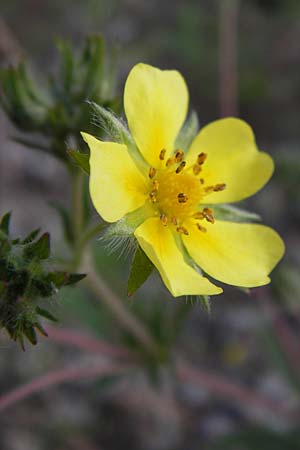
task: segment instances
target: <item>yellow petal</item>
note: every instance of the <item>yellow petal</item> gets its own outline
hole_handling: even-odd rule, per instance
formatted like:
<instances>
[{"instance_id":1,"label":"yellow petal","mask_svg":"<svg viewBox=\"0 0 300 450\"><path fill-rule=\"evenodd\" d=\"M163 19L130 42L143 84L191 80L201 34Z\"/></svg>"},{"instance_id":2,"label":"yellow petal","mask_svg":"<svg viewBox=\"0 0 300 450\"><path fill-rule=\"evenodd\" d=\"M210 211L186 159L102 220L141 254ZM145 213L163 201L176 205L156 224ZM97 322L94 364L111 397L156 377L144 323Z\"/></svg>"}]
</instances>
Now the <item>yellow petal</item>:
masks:
<instances>
[{"instance_id":1,"label":"yellow petal","mask_svg":"<svg viewBox=\"0 0 300 450\"><path fill-rule=\"evenodd\" d=\"M205 181L205 186L214 185L221 183L226 183L225 191L213 193L204 198L204 202L209 203L222 203L239 201L252 195L264 186L271 176L274 168L273 161L269 155L258 151L253 132L250 126L240 119L230 118L226 118L213 122L202 129L194 140L188 152L187 159L188 163L193 164L199 153L203 152L207 154L207 159L203 165L203 169L200 175Z\"/></svg>"},{"instance_id":2,"label":"yellow petal","mask_svg":"<svg viewBox=\"0 0 300 450\"><path fill-rule=\"evenodd\" d=\"M171 230L167 227L162 225L161 221L157 218L149 218L135 230L135 235L141 247L158 270L165 284L174 297L185 295L212 295L221 293L222 289L213 285L210 281L202 276L186 263L182 254L176 243Z\"/></svg>"},{"instance_id":3,"label":"yellow petal","mask_svg":"<svg viewBox=\"0 0 300 450\"><path fill-rule=\"evenodd\" d=\"M284 243L276 232L271 228L258 224L235 223L222 221L217 221L213 224L205 223L207 229L206 233L198 230L194 221L188 220L185 224L189 231L189 235L183 237L183 241L189 254L206 273L216 279L228 284L244 287L252 287L264 285L270 282L268 275L283 256L284 252Z\"/></svg>"},{"instance_id":4,"label":"yellow petal","mask_svg":"<svg viewBox=\"0 0 300 450\"><path fill-rule=\"evenodd\" d=\"M109 142L103 142L86 133L82 133L83 138L89 146L90 150L90 192L93 203L97 211L103 218L106 222L114 222L118 220L128 213L138 208L144 204L147 197L147 187L146 180L137 169L129 155L125 145Z\"/></svg>"},{"instance_id":5,"label":"yellow petal","mask_svg":"<svg viewBox=\"0 0 300 450\"><path fill-rule=\"evenodd\" d=\"M137 64L130 72L126 82L124 96L124 106L130 130L140 151L146 160L151 166L156 167L162 162L159 159L159 154L162 149L167 149L166 158L172 149L178 133L186 117L188 105L188 92L186 84L179 72L172 70L164 71L146 64Z\"/></svg>"}]
</instances>

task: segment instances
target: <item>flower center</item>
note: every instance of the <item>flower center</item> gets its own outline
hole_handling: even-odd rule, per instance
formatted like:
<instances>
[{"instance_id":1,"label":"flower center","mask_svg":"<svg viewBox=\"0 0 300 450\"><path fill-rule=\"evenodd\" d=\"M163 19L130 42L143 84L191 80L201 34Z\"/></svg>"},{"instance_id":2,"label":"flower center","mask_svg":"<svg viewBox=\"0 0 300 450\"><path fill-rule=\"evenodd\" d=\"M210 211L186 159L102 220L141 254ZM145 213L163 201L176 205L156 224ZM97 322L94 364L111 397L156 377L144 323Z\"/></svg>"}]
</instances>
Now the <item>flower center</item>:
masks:
<instances>
[{"instance_id":1,"label":"flower center","mask_svg":"<svg viewBox=\"0 0 300 450\"><path fill-rule=\"evenodd\" d=\"M169 172L165 173L161 173L157 178L158 185L157 196L157 207L159 208L160 212L171 218L174 217L180 222L189 216L191 216L197 209L204 192L202 187L198 179L192 175L183 173L181 174L177 174L173 172Z\"/></svg>"},{"instance_id":2,"label":"flower center","mask_svg":"<svg viewBox=\"0 0 300 450\"><path fill-rule=\"evenodd\" d=\"M206 208L199 210L199 204L205 195L225 189L225 183L209 186L205 186L205 182L200 173L207 156L204 152L199 154L194 164L186 168L186 163L183 159L184 153L181 149L175 151L173 156L167 159L164 169L157 170L152 167L149 170L149 177L151 181L151 188L149 193L149 197L153 205L155 211L155 215L159 215L162 222L165 226L169 224L174 225L178 233L188 234L188 231L182 225L187 218L192 217L198 221L205 220L214 224L214 218L212 209ZM164 161L166 152L164 149L160 151L159 160ZM197 226L199 230L205 232L206 228L201 225L197 221Z\"/></svg>"}]
</instances>

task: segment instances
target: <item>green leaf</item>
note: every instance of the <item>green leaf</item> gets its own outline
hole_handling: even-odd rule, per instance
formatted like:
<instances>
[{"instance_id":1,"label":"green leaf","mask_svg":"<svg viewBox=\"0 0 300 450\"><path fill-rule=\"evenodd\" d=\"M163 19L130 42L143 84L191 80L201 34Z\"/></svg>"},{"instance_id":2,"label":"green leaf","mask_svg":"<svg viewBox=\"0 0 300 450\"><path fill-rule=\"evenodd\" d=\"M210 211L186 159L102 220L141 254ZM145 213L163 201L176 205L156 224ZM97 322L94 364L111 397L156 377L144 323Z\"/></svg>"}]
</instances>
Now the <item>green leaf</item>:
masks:
<instances>
[{"instance_id":1,"label":"green leaf","mask_svg":"<svg viewBox=\"0 0 300 450\"><path fill-rule=\"evenodd\" d=\"M36 258L41 260L46 259L50 256L50 237L49 233L44 233L40 238L39 240L30 244L25 247L24 252L24 256L27 258L31 259Z\"/></svg>"},{"instance_id":2,"label":"green leaf","mask_svg":"<svg viewBox=\"0 0 300 450\"><path fill-rule=\"evenodd\" d=\"M198 118L196 112L192 111L189 117L180 131L175 143L175 148L179 148L185 150L186 152L190 146L192 142L199 130L199 123Z\"/></svg>"},{"instance_id":3,"label":"green leaf","mask_svg":"<svg viewBox=\"0 0 300 450\"><path fill-rule=\"evenodd\" d=\"M85 275L87 274L68 274L66 281L64 284L64 286L71 285L76 283L80 281L87 276Z\"/></svg>"},{"instance_id":4,"label":"green leaf","mask_svg":"<svg viewBox=\"0 0 300 450\"><path fill-rule=\"evenodd\" d=\"M26 238L20 243L24 245L25 244L31 243L36 238L40 231L40 228L36 229L27 235Z\"/></svg>"},{"instance_id":5,"label":"green leaf","mask_svg":"<svg viewBox=\"0 0 300 450\"><path fill-rule=\"evenodd\" d=\"M84 91L85 98L91 99L97 94L101 94L100 92L101 84L103 76L104 64L104 39L100 36L95 35L91 36L87 39L87 43L82 56L83 65L86 69L82 85L83 93Z\"/></svg>"},{"instance_id":6,"label":"green leaf","mask_svg":"<svg viewBox=\"0 0 300 450\"><path fill-rule=\"evenodd\" d=\"M57 47L59 51L60 55L60 76L62 83L64 94L67 95L71 92L72 85L74 80L74 60L72 50L70 43L59 39L57 42Z\"/></svg>"},{"instance_id":7,"label":"green leaf","mask_svg":"<svg viewBox=\"0 0 300 450\"><path fill-rule=\"evenodd\" d=\"M37 314L53 322L58 322L58 319L54 316L48 311L38 306L37 306L35 311L36 311Z\"/></svg>"},{"instance_id":8,"label":"green leaf","mask_svg":"<svg viewBox=\"0 0 300 450\"><path fill-rule=\"evenodd\" d=\"M81 168L85 173L89 175L90 174L89 155L87 154L81 153L78 151L70 149L68 149L67 152L68 155L72 160L75 165Z\"/></svg>"},{"instance_id":9,"label":"green leaf","mask_svg":"<svg viewBox=\"0 0 300 450\"><path fill-rule=\"evenodd\" d=\"M9 234L9 228L11 216L11 212L5 213L1 220L0 225L0 230L7 235Z\"/></svg>"},{"instance_id":10,"label":"green leaf","mask_svg":"<svg viewBox=\"0 0 300 450\"><path fill-rule=\"evenodd\" d=\"M32 345L36 345L37 343L37 338L36 333L33 326L27 326L29 327L25 327L23 331L24 333L24 334Z\"/></svg>"},{"instance_id":11,"label":"green leaf","mask_svg":"<svg viewBox=\"0 0 300 450\"><path fill-rule=\"evenodd\" d=\"M140 288L148 278L152 272L154 268L153 264L146 255L140 247L138 246L135 253L132 263L129 277L127 291L127 295L130 296L134 294L136 290Z\"/></svg>"}]
</instances>

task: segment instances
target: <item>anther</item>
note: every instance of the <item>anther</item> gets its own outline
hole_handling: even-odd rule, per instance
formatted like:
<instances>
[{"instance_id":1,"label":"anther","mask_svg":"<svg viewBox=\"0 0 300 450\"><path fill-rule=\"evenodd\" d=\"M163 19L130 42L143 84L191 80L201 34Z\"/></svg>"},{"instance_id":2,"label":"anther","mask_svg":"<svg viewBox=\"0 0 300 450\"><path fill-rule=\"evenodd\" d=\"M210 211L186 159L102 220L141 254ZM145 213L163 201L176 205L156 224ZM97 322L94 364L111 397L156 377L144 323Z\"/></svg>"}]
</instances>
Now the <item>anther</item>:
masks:
<instances>
[{"instance_id":1,"label":"anther","mask_svg":"<svg viewBox=\"0 0 300 450\"><path fill-rule=\"evenodd\" d=\"M151 199L152 203L156 203L157 201L156 195L157 191L151 191L149 195L150 199Z\"/></svg>"},{"instance_id":2,"label":"anther","mask_svg":"<svg viewBox=\"0 0 300 450\"><path fill-rule=\"evenodd\" d=\"M184 168L186 166L186 162L184 161L183 160L177 168L176 171L177 174L181 172Z\"/></svg>"},{"instance_id":3,"label":"anther","mask_svg":"<svg viewBox=\"0 0 300 450\"><path fill-rule=\"evenodd\" d=\"M193 171L194 175L198 175L201 171L202 169L200 165L199 164L195 164L193 167Z\"/></svg>"},{"instance_id":4,"label":"anther","mask_svg":"<svg viewBox=\"0 0 300 450\"><path fill-rule=\"evenodd\" d=\"M160 160L164 160L166 152L166 149L162 149L160 152L159 157Z\"/></svg>"},{"instance_id":5,"label":"anther","mask_svg":"<svg viewBox=\"0 0 300 450\"><path fill-rule=\"evenodd\" d=\"M188 231L185 227L179 226L181 227L177 227L176 230L178 233L186 235L189 235Z\"/></svg>"},{"instance_id":6,"label":"anther","mask_svg":"<svg viewBox=\"0 0 300 450\"><path fill-rule=\"evenodd\" d=\"M149 177L150 179L154 178L154 177L156 174L156 169L154 167L150 167L149 172Z\"/></svg>"},{"instance_id":7,"label":"anther","mask_svg":"<svg viewBox=\"0 0 300 450\"><path fill-rule=\"evenodd\" d=\"M171 221L176 227L177 225L177 221L176 217L173 216L171 219Z\"/></svg>"},{"instance_id":8,"label":"anther","mask_svg":"<svg viewBox=\"0 0 300 450\"><path fill-rule=\"evenodd\" d=\"M153 183L153 191L156 191L157 193L159 186L159 182L156 180L154 180Z\"/></svg>"},{"instance_id":9,"label":"anther","mask_svg":"<svg viewBox=\"0 0 300 450\"><path fill-rule=\"evenodd\" d=\"M205 192L207 193L223 191L226 187L226 184L224 183L220 184L217 184L212 186L208 186L204 188Z\"/></svg>"},{"instance_id":10,"label":"anther","mask_svg":"<svg viewBox=\"0 0 300 450\"><path fill-rule=\"evenodd\" d=\"M206 228L202 226L198 223L196 224L198 229L198 230L205 233L207 230Z\"/></svg>"},{"instance_id":11,"label":"anther","mask_svg":"<svg viewBox=\"0 0 300 450\"><path fill-rule=\"evenodd\" d=\"M207 157L207 154L206 154L202 152L198 155L197 160L197 164L202 165L205 161Z\"/></svg>"},{"instance_id":12,"label":"anther","mask_svg":"<svg viewBox=\"0 0 300 450\"><path fill-rule=\"evenodd\" d=\"M188 199L188 197L183 193L179 193L177 197L178 198L178 202L181 203L186 203Z\"/></svg>"},{"instance_id":13,"label":"anther","mask_svg":"<svg viewBox=\"0 0 300 450\"><path fill-rule=\"evenodd\" d=\"M175 157L170 157L166 162L166 167L169 167L175 163Z\"/></svg>"},{"instance_id":14,"label":"anther","mask_svg":"<svg viewBox=\"0 0 300 450\"><path fill-rule=\"evenodd\" d=\"M206 220L211 223L213 224L215 221L213 214L213 210L210 208L204 208L203 210L203 214Z\"/></svg>"},{"instance_id":15,"label":"anther","mask_svg":"<svg viewBox=\"0 0 300 450\"><path fill-rule=\"evenodd\" d=\"M163 225L166 226L168 222L168 220L167 216L163 213L160 215L160 219Z\"/></svg>"},{"instance_id":16,"label":"anther","mask_svg":"<svg viewBox=\"0 0 300 450\"><path fill-rule=\"evenodd\" d=\"M183 158L184 154L184 152L183 151L179 149L179 150L176 151L175 156L175 161L177 162L181 162Z\"/></svg>"},{"instance_id":17,"label":"anther","mask_svg":"<svg viewBox=\"0 0 300 450\"><path fill-rule=\"evenodd\" d=\"M204 179L202 178L199 179L200 183L200 184L204 184Z\"/></svg>"},{"instance_id":18,"label":"anther","mask_svg":"<svg viewBox=\"0 0 300 450\"><path fill-rule=\"evenodd\" d=\"M203 213L203 212L198 212L194 214L193 217L197 220L205 219L203 218L205 217Z\"/></svg>"}]
</instances>

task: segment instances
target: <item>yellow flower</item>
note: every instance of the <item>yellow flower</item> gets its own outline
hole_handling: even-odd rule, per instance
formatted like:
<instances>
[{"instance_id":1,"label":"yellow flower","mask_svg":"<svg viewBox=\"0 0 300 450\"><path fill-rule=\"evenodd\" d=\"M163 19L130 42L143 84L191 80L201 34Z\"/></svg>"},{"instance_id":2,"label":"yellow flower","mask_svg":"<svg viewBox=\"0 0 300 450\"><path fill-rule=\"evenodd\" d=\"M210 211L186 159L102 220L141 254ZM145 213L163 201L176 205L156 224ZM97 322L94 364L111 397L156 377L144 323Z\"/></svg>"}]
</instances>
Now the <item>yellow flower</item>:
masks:
<instances>
[{"instance_id":1,"label":"yellow flower","mask_svg":"<svg viewBox=\"0 0 300 450\"><path fill-rule=\"evenodd\" d=\"M273 171L273 162L270 156L257 150L252 129L242 120L231 118L218 120L204 127L195 138L189 148L175 148L176 138L186 118L188 106L188 91L184 80L178 71L162 71L146 64L138 64L131 70L125 86L124 105L128 123L136 148L117 143L100 141L85 133L81 134L91 149L90 166L90 191L92 200L97 211L107 222L115 222L134 210L142 211L142 221L135 229L134 234L140 246L159 271L165 284L173 296L190 295L212 295L221 293L222 289L207 279L203 273L227 284L244 287L252 287L264 285L270 282L268 275L284 254L284 244L276 232L270 228L259 224L238 223L218 220L214 217L214 205L242 200L257 192L269 179Z\"/></svg>"}]
</instances>

